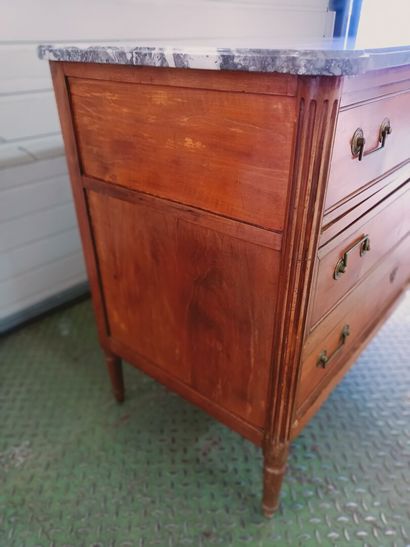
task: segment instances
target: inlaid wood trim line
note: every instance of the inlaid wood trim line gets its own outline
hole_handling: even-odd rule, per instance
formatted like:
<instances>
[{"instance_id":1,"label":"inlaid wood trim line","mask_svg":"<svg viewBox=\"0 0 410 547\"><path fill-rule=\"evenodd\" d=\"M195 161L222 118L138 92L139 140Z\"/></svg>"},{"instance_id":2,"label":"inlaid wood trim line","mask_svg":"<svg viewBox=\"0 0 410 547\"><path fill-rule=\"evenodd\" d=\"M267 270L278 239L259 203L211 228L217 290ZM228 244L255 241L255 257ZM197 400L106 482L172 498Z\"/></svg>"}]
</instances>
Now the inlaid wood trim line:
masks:
<instances>
[{"instance_id":1,"label":"inlaid wood trim line","mask_svg":"<svg viewBox=\"0 0 410 547\"><path fill-rule=\"evenodd\" d=\"M83 249L88 278L92 295L92 301L95 313L99 337L102 346L105 347L109 330L98 268L95 257L95 248L85 193L81 179L81 174L74 128L72 123L69 91L62 64L58 62L49 62L64 143L68 169Z\"/></svg>"},{"instance_id":2,"label":"inlaid wood trim line","mask_svg":"<svg viewBox=\"0 0 410 547\"><path fill-rule=\"evenodd\" d=\"M105 194L120 200L138 204L163 211L164 207L171 214L177 215L186 221L191 222L228 235L232 237L259 245L277 251L281 251L282 234L222 216L200 209L181 204L170 200L150 195L143 192L128 189L124 187L82 175L82 183L85 188L100 193Z\"/></svg>"},{"instance_id":3,"label":"inlaid wood trim line","mask_svg":"<svg viewBox=\"0 0 410 547\"><path fill-rule=\"evenodd\" d=\"M325 193L329 170L333 139L336 127L341 85L341 78L319 77L300 77L297 97L299 114L297 131L293 148L294 163L291 178L291 188L287 211L286 225L282 253L279 294L276 316L280 322L276 326L272 355L273 359L264 445L265 456L273 446L288 443L290 436L303 343L306 328L309 299L323 211Z\"/></svg>"},{"instance_id":4,"label":"inlaid wood trim line","mask_svg":"<svg viewBox=\"0 0 410 547\"><path fill-rule=\"evenodd\" d=\"M176 68L112 65L90 64L62 62L63 70L67 77L123 82L138 84L159 85L220 91L243 92L254 94L289 96L295 96L297 91L297 77L289 74L269 73L237 72Z\"/></svg>"},{"instance_id":5,"label":"inlaid wood trim line","mask_svg":"<svg viewBox=\"0 0 410 547\"><path fill-rule=\"evenodd\" d=\"M182 382L159 367L141 355L136 356L136 352L128 348L123 344L113 339L109 339L108 344L111 352L132 364L137 362L136 366L145 373L175 392L188 401L198 406L209 414L258 446L262 445L262 430L245 421L236 415L223 408L213 401L205 397L188 385Z\"/></svg>"}]
</instances>

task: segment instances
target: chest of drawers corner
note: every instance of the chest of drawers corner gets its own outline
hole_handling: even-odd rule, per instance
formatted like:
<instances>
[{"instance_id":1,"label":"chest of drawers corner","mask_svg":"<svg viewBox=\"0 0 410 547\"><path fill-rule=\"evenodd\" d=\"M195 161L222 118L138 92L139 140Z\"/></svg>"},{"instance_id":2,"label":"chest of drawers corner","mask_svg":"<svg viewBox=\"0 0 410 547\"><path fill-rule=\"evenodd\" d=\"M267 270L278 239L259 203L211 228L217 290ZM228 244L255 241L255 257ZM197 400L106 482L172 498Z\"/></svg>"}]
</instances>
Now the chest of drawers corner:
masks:
<instances>
[{"instance_id":1,"label":"chest of drawers corner","mask_svg":"<svg viewBox=\"0 0 410 547\"><path fill-rule=\"evenodd\" d=\"M290 441L300 432L380 326L407 286L410 274L410 67L392 68L355 77L302 76L294 75L50 62L101 346L104 351L114 394L118 401L125 399L121 360L131 363L264 449L263 511L269 516L277 509Z\"/></svg>"}]
</instances>

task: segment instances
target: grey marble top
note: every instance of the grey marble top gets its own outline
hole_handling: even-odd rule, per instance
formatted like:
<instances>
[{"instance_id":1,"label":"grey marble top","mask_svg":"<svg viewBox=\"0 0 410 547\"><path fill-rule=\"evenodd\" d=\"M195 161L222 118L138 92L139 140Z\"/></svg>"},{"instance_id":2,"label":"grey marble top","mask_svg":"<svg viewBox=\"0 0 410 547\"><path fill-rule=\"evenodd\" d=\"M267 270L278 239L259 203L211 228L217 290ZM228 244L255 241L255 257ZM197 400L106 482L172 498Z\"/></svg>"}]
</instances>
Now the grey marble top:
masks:
<instances>
[{"instance_id":1,"label":"grey marble top","mask_svg":"<svg viewBox=\"0 0 410 547\"><path fill-rule=\"evenodd\" d=\"M164 43L112 42L105 44L87 43L40 45L38 50L39 58L54 61L72 61L76 62L183 68L264 72L275 72L302 75L324 75L333 76L362 74L372 70L393 67L410 64L410 45L402 45L391 47L358 47L353 44L340 39L323 39L313 43L287 44L263 43L256 40L239 41L235 45L231 39L227 45L221 40L207 40Z\"/></svg>"}]
</instances>

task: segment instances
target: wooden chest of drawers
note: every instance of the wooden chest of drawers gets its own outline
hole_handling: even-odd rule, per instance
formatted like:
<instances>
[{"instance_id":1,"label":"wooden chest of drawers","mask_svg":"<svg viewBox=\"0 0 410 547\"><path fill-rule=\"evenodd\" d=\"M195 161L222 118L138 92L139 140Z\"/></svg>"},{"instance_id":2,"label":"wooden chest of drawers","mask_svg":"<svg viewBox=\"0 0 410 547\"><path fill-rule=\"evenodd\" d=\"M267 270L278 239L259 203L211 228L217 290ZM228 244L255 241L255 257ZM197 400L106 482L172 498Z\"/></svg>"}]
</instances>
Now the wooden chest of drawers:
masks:
<instances>
[{"instance_id":1,"label":"wooden chest of drawers","mask_svg":"<svg viewBox=\"0 0 410 547\"><path fill-rule=\"evenodd\" d=\"M276 510L290 442L309 420L387 316L408 283L410 274L410 141L410 68L390 69L352 78L138 67L52 62L51 66L98 327L115 396L120 401L124 399L121 359L129 361L264 449L264 513L270 515Z\"/></svg>"}]
</instances>

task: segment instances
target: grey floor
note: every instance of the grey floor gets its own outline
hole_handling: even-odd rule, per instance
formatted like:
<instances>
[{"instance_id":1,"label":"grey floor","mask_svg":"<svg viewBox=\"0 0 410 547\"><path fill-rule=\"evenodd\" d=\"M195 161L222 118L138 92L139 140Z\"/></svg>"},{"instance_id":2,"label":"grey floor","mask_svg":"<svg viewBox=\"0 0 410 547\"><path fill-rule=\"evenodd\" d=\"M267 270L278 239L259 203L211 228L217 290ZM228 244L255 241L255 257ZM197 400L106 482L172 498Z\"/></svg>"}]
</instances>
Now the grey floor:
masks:
<instances>
[{"instance_id":1,"label":"grey floor","mask_svg":"<svg viewBox=\"0 0 410 547\"><path fill-rule=\"evenodd\" d=\"M0 342L1 417L0 430L0 546L159 546L207 545L302 546L335 545L404 546L410 544L410 293L300 437L293 444L279 512L272 520L265 520L260 514L261 456L257 448L131 367L126 367L127 400L122 407L114 404L98 344L89 300L51 314L3 338Z\"/></svg>"}]
</instances>

